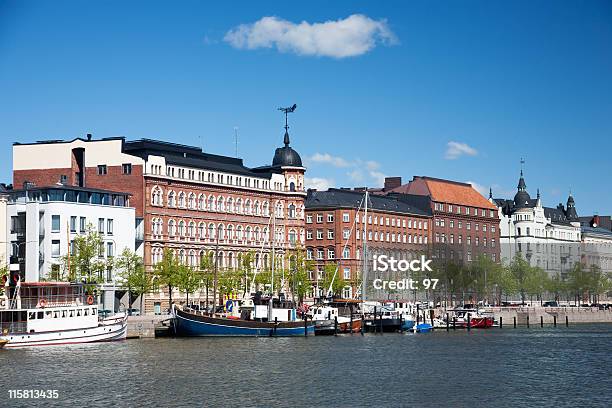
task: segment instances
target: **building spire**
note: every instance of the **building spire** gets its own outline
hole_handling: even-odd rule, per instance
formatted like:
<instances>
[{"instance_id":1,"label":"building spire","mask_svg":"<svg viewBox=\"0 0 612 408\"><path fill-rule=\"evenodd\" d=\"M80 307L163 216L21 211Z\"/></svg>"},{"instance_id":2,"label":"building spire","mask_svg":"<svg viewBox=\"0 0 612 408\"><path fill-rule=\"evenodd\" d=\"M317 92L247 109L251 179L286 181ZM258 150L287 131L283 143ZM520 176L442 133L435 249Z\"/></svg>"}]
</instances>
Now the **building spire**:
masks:
<instances>
[{"instance_id":1,"label":"building spire","mask_svg":"<svg viewBox=\"0 0 612 408\"><path fill-rule=\"evenodd\" d=\"M287 148L289 146L290 142L288 131L289 126L288 125L288 113L293 113L297 107L297 106L298 105L294 104L290 107L284 108L278 108L278 110L281 110L285 115L285 124L284 128L285 128L284 140L284 144Z\"/></svg>"}]
</instances>

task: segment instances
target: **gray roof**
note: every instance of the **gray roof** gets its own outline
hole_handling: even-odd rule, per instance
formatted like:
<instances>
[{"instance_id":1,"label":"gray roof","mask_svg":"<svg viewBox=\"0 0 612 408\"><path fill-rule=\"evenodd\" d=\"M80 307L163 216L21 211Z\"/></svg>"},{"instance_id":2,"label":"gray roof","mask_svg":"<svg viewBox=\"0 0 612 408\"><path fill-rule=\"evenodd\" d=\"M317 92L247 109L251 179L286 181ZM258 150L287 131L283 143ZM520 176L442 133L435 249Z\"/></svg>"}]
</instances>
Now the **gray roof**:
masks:
<instances>
[{"instance_id":1,"label":"gray roof","mask_svg":"<svg viewBox=\"0 0 612 408\"><path fill-rule=\"evenodd\" d=\"M591 227L583 226L582 225L581 230L583 234L592 234L603 235L612 239L612 231L604 228L598 227Z\"/></svg>"},{"instance_id":2,"label":"gray roof","mask_svg":"<svg viewBox=\"0 0 612 408\"><path fill-rule=\"evenodd\" d=\"M267 167L258 168L254 169L244 166L242 159L212 154L203 152L201 148L185 145L161 141L146 139L125 142L123 149L124 153L140 157L146 160L148 155L152 155L163 156L168 164L171 164L225 172L247 176L265 178L271 178L273 168Z\"/></svg>"},{"instance_id":3,"label":"gray roof","mask_svg":"<svg viewBox=\"0 0 612 408\"><path fill-rule=\"evenodd\" d=\"M326 191L319 191L309 190L305 204L306 209L320 209L349 208L358 209L361 203L363 209L362 200L364 196L364 192L340 189L330 189ZM375 210L387 212L406 214L429 217L431 214L397 198L392 196L383 196L370 194L368 207Z\"/></svg>"}]
</instances>

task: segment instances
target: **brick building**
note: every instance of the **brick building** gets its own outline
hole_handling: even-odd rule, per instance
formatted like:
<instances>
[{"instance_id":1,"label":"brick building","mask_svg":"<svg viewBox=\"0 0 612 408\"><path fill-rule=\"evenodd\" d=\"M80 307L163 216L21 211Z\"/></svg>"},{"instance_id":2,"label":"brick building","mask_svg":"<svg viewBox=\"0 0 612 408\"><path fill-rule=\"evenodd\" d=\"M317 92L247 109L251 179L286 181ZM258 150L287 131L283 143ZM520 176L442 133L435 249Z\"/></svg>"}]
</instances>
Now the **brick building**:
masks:
<instances>
[{"instance_id":1,"label":"brick building","mask_svg":"<svg viewBox=\"0 0 612 408\"><path fill-rule=\"evenodd\" d=\"M285 131L284 146L276 149L271 165L252 168L244 166L242 159L210 154L197 147L146 139L127 142L124 138L92 139L90 134L86 139L79 138L69 141L46 141L29 144L15 143L13 147L13 182L17 187L27 182L40 186L59 184L131 192L130 205L136 209L135 225L141 233L142 243L138 248L148 270L161 260L163 248L171 248L182 263L196 266L205 252L218 247L219 265L222 269L237 267L239 255L254 250L260 265L270 261L271 241L274 236L277 257L283 262L287 250L299 244L304 244L305 237L304 224L304 168L298 153L290 147L289 135ZM147 298L146 309L160 310L168 306L166 292ZM275 223L270 215L275 214Z\"/></svg>"},{"instance_id":2,"label":"brick building","mask_svg":"<svg viewBox=\"0 0 612 408\"><path fill-rule=\"evenodd\" d=\"M436 257L460 262L472 260L483 254L496 262L500 261L500 244L499 218L496 206L484 197L469 184L447 180L421 176L416 176L408 183L402 185L400 177L388 178L385 183L385 188L375 193L395 197L399 200L420 208L429 208L433 215L431 234Z\"/></svg>"},{"instance_id":3,"label":"brick building","mask_svg":"<svg viewBox=\"0 0 612 408\"><path fill-rule=\"evenodd\" d=\"M327 288L320 287L319 283L323 278L324 265L328 263L339 264L338 273L350 284L344 289L343 297L349 298L356 293L356 284L361 277L363 240L367 238L368 259L380 254L394 255L397 259L408 256L410 251L420 251L426 248L431 239L431 210L419 208L390 196L369 195L366 238L364 229L365 217L363 200L365 192L346 189L330 189L326 191L309 190L306 201L306 241L307 257L314 260L316 267L310 278L319 295L324 295Z\"/></svg>"}]
</instances>

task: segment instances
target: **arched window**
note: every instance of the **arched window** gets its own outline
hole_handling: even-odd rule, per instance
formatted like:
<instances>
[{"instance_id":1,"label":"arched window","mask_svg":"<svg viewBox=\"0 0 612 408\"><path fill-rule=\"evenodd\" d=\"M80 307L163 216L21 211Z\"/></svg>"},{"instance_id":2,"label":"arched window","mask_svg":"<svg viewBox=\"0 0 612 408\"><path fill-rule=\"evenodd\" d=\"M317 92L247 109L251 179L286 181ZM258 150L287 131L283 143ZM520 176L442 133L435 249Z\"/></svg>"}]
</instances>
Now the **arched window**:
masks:
<instances>
[{"instance_id":1,"label":"arched window","mask_svg":"<svg viewBox=\"0 0 612 408\"><path fill-rule=\"evenodd\" d=\"M245 237L247 241L248 241L252 240L251 227L249 226L248 225L245 229Z\"/></svg>"},{"instance_id":2,"label":"arched window","mask_svg":"<svg viewBox=\"0 0 612 408\"><path fill-rule=\"evenodd\" d=\"M265 242L269 242L269 231L267 227L264 227L263 232L263 239Z\"/></svg>"},{"instance_id":3,"label":"arched window","mask_svg":"<svg viewBox=\"0 0 612 408\"><path fill-rule=\"evenodd\" d=\"M224 211L224 201L223 197L219 197L217 201L217 211L222 212Z\"/></svg>"},{"instance_id":4,"label":"arched window","mask_svg":"<svg viewBox=\"0 0 612 408\"><path fill-rule=\"evenodd\" d=\"M179 261L181 264L185 264L186 260L186 256L184 248L179 251Z\"/></svg>"},{"instance_id":5,"label":"arched window","mask_svg":"<svg viewBox=\"0 0 612 408\"><path fill-rule=\"evenodd\" d=\"M288 235L289 241L290 243L294 245L295 244L297 239L297 235L295 231L296 230L290 230Z\"/></svg>"},{"instance_id":6,"label":"arched window","mask_svg":"<svg viewBox=\"0 0 612 408\"><path fill-rule=\"evenodd\" d=\"M198 199L198 209L200 210L204 210L206 206L205 197L205 195L203 194L199 194Z\"/></svg>"},{"instance_id":7,"label":"arched window","mask_svg":"<svg viewBox=\"0 0 612 408\"><path fill-rule=\"evenodd\" d=\"M185 236L185 222L182 220L180 220L178 226L178 232L179 236Z\"/></svg>"},{"instance_id":8,"label":"arched window","mask_svg":"<svg viewBox=\"0 0 612 408\"><path fill-rule=\"evenodd\" d=\"M295 184L292 180L292 182L290 182L289 187L289 191L293 192L297 190L295 188Z\"/></svg>"},{"instance_id":9,"label":"arched window","mask_svg":"<svg viewBox=\"0 0 612 408\"><path fill-rule=\"evenodd\" d=\"M162 206L163 204L163 191L160 187L156 186L155 186L152 191L152 205L158 206Z\"/></svg>"},{"instance_id":10,"label":"arched window","mask_svg":"<svg viewBox=\"0 0 612 408\"><path fill-rule=\"evenodd\" d=\"M176 205L175 193L174 191L170 191L168 194L168 206L171 207L175 207Z\"/></svg>"},{"instance_id":11,"label":"arched window","mask_svg":"<svg viewBox=\"0 0 612 408\"><path fill-rule=\"evenodd\" d=\"M269 216L269 204L268 202L264 202L263 207L263 215L265 216Z\"/></svg>"},{"instance_id":12,"label":"arched window","mask_svg":"<svg viewBox=\"0 0 612 408\"><path fill-rule=\"evenodd\" d=\"M295 205L291 204L288 207L288 217L291 218L295 218L296 214L296 209Z\"/></svg>"},{"instance_id":13,"label":"arched window","mask_svg":"<svg viewBox=\"0 0 612 408\"><path fill-rule=\"evenodd\" d=\"M201 239L205 238L205 229L206 231L205 224L202 222L200 222L198 226L198 230L199 238Z\"/></svg>"},{"instance_id":14,"label":"arched window","mask_svg":"<svg viewBox=\"0 0 612 408\"><path fill-rule=\"evenodd\" d=\"M233 233L234 233L233 226L231 224L227 226L227 238L230 240L234 238Z\"/></svg>"},{"instance_id":15,"label":"arched window","mask_svg":"<svg viewBox=\"0 0 612 408\"><path fill-rule=\"evenodd\" d=\"M232 252L229 252L227 257L227 261L228 265L226 265L230 268L234 268L235 267L234 262L234 257Z\"/></svg>"},{"instance_id":16,"label":"arched window","mask_svg":"<svg viewBox=\"0 0 612 408\"><path fill-rule=\"evenodd\" d=\"M214 224L212 223L210 223L208 227L208 235L209 239L213 239L212 240L216 239L215 228Z\"/></svg>"},{"instance_id":17,"label":"arched window","mask_svg":"<svg viewBox=\"0 0 612 408\"><path fill-rule=\"evenodd\" d=\"M238 240L242 240L243 238L243 231L242 226L238 225L236 229L236 236Z\"/></svg>"},{"instance_id":18,"label":"arched window","mask_svg":"<svg viewBox=\"0 0 612 408\"><path fill-rule=\"evenodd\" d=\"M195 222L191 221L189 223L188 229L188 233L189 237L195 237Z\"/></svg>"},{"instance_id":19,"label":"arched window","mask_svg":"<svg viewBox=\"0 0 612 408\"><path fill-rule=\"evenodd\" d=\"M225 239L225 229L223 224L219 224L218 227L218 234L219 240L221 240Z\"/></svg>"},{"instance_id":20,"label":"arched window","mask_svg":"<svg viewBox=\"0 0 612 408\"><path fill-rule=\"evenodd\" d=\"M260 229L259 227L255 227L254 232L254 239L255 241L259 241L261 240L261 236Z\"/></svg>"},{"instance_id":21,"label":"arched window","mask_svg":"<svg viewBox=\"0 0 612 408\"><path fill-rule=\"evenodd\" d=\"M260 205L259 201L255 201L254 206L254 214L256 215L260 215Z\"/></svg>"},{"instance_id":22,"label":"arched window","mask_svg":"<svg viewBox=\"0 0 612 408\"><path fill-rule=\"evenodd\" d=\"M245 200L244 209L244 213L248 215L249 214L251 214L251 203L249 199Z\"/></svg>"},{"instance_id":23,"label":"arched window","mask_svg":"<svg viewBox=\"0 0 612 408\"><path fill-rule=\"evenodd\" d=\"M241 214L242 212L242 201L239 197L236 201L235 210L236 213Z\"/></svg>"},{"instance_id":24,"label":"arched window","mask_svg":"<svg viewBox=\"0 0 612 408\"><path fill-rule=\"evenodd\" d=\"M234 212L233 201L233 200L230 196L227 200L226 207L226 211L231 213Z\"/></svg>"},{"instance_id":25,"label":"arched window","mask_svg":"<svg viewBox=\"0 0 612 408\"><path fill-rule=\"evenodd\" d=\"M185 193L183 192L179 192L178 199L178 206L182 208L186 207L185 206Z\"/></svg>"},{"instance_id":26,"label":"arched window","mask_svg":"<svg viewBox=\"0 0 612 408\"><path fill-rule=\"evenodd\" d=\"M191 209L196 209L195 196L195 194L191 193L190 192L188 199L188 207Z\"/></svg>"},{"instance_id":27,"label":"arched window","mask_svg":"<svg viewBox=\"0 0 612 408\"><path fill-rule=\"evenodd\" d=\"M196 266L196 254L194 250L193 249L189 251L189 265L192 266Z\"/></svg>"},{"instance_id":28,"label":"arched window","mask_svg":"<svg viewBox=\"0 0 612 408\"><path fill-rule=\"evenodd\" d=\"M172 219L170 219L168 225L168 232L170 236L175 236L176 232L176 224L174 220Z\"/></svg>"}]
</instances>

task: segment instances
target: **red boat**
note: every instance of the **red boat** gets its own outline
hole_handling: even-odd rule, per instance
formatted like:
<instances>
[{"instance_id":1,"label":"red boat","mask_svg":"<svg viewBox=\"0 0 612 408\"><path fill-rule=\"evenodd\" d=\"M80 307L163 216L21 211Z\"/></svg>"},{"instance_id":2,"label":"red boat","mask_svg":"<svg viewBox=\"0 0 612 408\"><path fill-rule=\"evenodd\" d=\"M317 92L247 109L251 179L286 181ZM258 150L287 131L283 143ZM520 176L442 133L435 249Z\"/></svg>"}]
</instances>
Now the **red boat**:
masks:
<instances>
[{"instance_id":1,"label":"red boat","mask_svg":"<svg viewBox=\"0 0 612 408\"><path fill-rule=\"evenodd\" d=\"M491 316L485 316L475 309L456 309L452 312L455 319L455 323L457 327L468 328L468 317L470 324L470 328L491 328L494 324L494 318Z\"/></svg>"}]
</instances>

